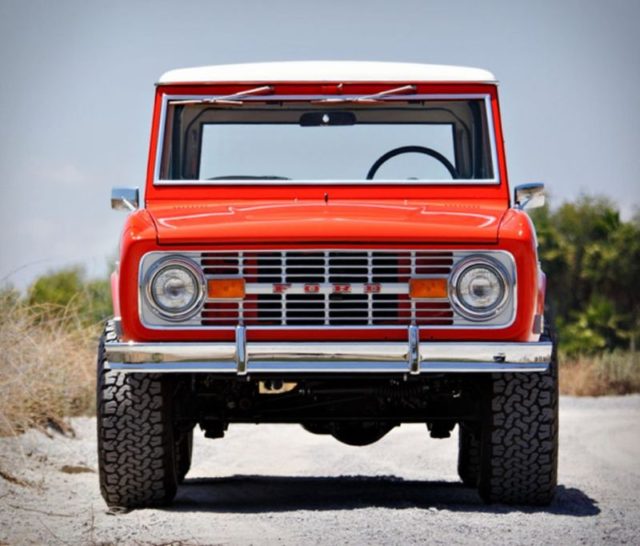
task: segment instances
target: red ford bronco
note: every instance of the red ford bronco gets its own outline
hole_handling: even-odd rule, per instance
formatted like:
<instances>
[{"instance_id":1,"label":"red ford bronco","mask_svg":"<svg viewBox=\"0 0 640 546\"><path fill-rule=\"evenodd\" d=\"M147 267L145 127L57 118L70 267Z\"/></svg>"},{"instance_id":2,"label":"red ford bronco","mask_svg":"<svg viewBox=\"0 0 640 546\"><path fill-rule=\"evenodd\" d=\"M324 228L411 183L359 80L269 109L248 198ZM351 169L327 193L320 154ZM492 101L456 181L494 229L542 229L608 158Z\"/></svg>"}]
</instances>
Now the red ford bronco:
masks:
<instances>
[{"instance_id":1,"label":"red ford bronco","mask_svg":"<svg viewBox=\"0 0 640 546\"><path fill-rule=\"evenodd\" d=\"M138 189L114 188L111 206L130 211L122 234L119 265L112 277L114 319L108 323L99 348L97 397L100 480L102 493L109 506L131 508L170 503L190 466L193 429L198 424L208 438L221 438L232 423L297 423L313 434L326 434L355 447L374 443L401 423L425 423L432 438L447 438L457 424L459 432L458 474L465 485L476 487L485 502L544 505L551 502L556 484L558 419L557 369L554 338L543 317L545 277L538 264L535 230L525 210L543 203L542 184L518 186L510 198L496 84L493 74L480 69L413 64L354 62L293 62L202 67L171 71L162 76L156 88L144 202L139 201Z\"/></svg>"}]
</instances>

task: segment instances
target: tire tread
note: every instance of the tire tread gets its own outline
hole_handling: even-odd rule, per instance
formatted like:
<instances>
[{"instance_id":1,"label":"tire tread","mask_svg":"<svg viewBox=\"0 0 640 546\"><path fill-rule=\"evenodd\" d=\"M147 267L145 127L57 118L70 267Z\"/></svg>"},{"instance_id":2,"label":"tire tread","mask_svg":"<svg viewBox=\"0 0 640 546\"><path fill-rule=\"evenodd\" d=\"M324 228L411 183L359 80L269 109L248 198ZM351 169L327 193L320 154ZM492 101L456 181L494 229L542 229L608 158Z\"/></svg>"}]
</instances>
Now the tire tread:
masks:
<instances>
[{"instance_id":1,"label":"tire tread","mask_svg":"<svg viewBox=\"0 0 640 546\"><path fill-rule=\"evenodd\" d=\"M489 409L483 432L482 457L479 488L481 497L488 503L531 505L548 505L554 497L557 481L558 437L558 392L556 339L548 327L540 338L552 341L554 345L552 359L548 371L543 373L496 374L492 375L488 403Z\"/></svg>"},{"instance_id":2,"label":"tire tread","mask_svg":"<svg viewBox=\"0 0 640 546\"><path fill-rule=\"evenodd\" d=\"M105 369L104 342L116 338L112 324L107 324L98 350L97 404L98 453L100 488L108 507L128 509L169 504L176 494L176 484L172 425L169 405L170 401L167 385L159 376L151 374L132 374L116 373Z\"/></svg>"}]
</instances>

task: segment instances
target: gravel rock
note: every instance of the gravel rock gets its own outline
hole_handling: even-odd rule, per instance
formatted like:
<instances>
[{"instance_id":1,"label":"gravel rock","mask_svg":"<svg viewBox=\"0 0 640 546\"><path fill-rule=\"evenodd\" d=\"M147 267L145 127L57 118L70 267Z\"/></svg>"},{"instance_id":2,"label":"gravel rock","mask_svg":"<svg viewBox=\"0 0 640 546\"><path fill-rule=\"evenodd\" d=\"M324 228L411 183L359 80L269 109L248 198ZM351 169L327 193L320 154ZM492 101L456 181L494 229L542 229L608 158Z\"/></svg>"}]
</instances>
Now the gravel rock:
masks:
<instances>
[{"instance_id":1,"label":"gravel rock","mask_svg":"<svg viewBox=\"0 0 640 546\"><path fill-rule=\"evenodd\" d=\"M122 514L111 513L100 497L96 464L95 419L81 418L70 421L77 435L73 438L33 430L15 438L0 438L0 543L17 544L69 543L80 544L416 544L548 544L637 543L640 527L640 395L621 397L560 399L561 431L559 486L555 502L546 509L484 505L474 490L463 487L456 475L457 435L447 440L431 440L424 425L404 425L376 444L362 448L347 447L326 436L315 436L294 425L231 426L224 440L205 440L201 433L196 434L192 467L171 508L140 510Z\"/></svg>"}]
</instances>

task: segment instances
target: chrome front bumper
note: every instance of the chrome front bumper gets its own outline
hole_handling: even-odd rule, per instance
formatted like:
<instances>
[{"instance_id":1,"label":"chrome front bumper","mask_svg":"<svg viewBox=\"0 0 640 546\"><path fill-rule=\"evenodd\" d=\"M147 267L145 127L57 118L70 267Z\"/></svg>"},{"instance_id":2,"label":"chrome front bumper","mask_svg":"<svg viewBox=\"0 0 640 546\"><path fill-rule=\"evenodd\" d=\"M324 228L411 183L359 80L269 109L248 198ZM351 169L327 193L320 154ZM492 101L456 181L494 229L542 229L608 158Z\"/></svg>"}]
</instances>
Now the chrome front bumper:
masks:
<instances>
[{"instance_id":1,"label":"chrome front bumper","mask_svg":"<svg viewBox=\"0 0 640 546\"><path fill-rule=\"evenodd\" d=\"M418 327L408 327L408 342L247 342L245 328L237 327L235 342L216 342L144 343L109 341L105 344L107 366L110 370L121 372L175 373L215 373L245 375L251 373L393 373L406 374L441 373L545 372L551 359L552 346L550 342L420 342Z\"/></svg>"}]
</instances>

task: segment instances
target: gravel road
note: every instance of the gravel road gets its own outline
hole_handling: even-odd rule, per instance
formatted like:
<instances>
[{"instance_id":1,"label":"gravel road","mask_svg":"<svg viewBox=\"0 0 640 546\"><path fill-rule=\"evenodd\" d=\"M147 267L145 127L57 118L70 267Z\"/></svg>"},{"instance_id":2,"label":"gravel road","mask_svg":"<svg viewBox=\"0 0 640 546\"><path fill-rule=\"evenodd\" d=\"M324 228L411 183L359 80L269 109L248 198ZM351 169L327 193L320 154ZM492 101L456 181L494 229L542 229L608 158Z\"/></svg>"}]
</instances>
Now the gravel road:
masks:
<instances>
[{"instance_id":1,"label":"gravel road","mask_svg":"<svg viewBox=\"0 0 640 546\"><path fill-rule=\"evenodd\" d=\"M20 437L0 439L0 544L338 544L559 544L637 544L640 536L640 395L594 399L566 398L561 399L560 484L555 502L547 510L483 505L474 490L463 488L456 475L457 438L432 441L422 425L404 425L373 446L362 448L347 447L328 437L310 435L297 425L232 426L225 440L206 440L198 433L195 444L193 465L173 507L111 515L100 497L96 472L95 419L74 419L75 439L32 431Z\"/></svg>"}]
</instances>

